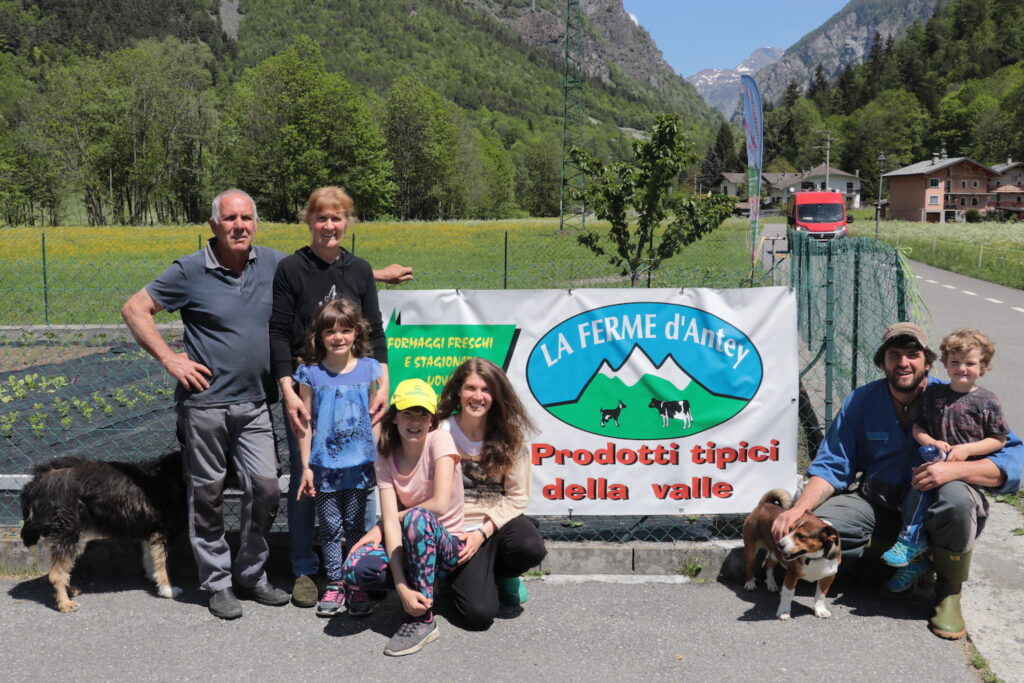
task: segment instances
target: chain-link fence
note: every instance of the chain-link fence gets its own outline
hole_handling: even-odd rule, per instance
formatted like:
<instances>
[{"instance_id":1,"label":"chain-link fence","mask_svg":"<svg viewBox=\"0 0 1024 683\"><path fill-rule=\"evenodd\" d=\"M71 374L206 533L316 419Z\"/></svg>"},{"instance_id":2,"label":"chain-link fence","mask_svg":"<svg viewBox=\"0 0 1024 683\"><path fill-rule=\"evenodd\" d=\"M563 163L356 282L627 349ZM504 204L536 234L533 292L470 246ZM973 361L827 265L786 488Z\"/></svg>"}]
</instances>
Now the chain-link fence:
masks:
<instances>
[{"instance_id":1,"label":"chain-link fence","mask_svg":"<svg viewBox=\"0 0 1024 683\"><path fill-rule=\"evenodd\" d=\"M32 465L59 455L82 455L103 459L136 460L152 457L175 446L172 378L135 343L119 319L119 308L127 297L158 274L175 256L195 250L206 237L197 229L64 229L13 235L0 262L0 468L0 526L17 526L21 519L17 496ZM895 320L906 295L896 250L862 240L819 242L795 239L790 257L751 274L742 229L705 239L666 263L648 279L651 287L728 287L769 285L789 263L791 280L800 300L800 329L810 361L802 382L807 398L804 433L819 436L835 405L853 386L873 377L870 356L884 326ZM373 264L399 262L414 266L417 278L403 288L571 288L628 286L628 280L576 244L575 235L530 225L518 230L437 225L400 226L403 236L362 227L350 247ZM541 527L548 538L569 540L644 541L694 540L738 536L742 516L651 516L545 518ZM261 227L259 243L289 252L309 238L302 226ZM181 349L181 328L176 315L158 314L158 323L171 346ZM282 475L289 475L279 408L275 407ZM283 508L276 529L287 528Z\"/></svg>"},{"instance_id":2,"label":"chain-link fence","mask_svg":"<svg viewBox=\"0 0 1024 683\"><path fill-rule=\"evenodd\" d=\"M811 237L806 233L790 232L789 281L798 299L798 324L802 358L800 415L802 437L808 457L812 457L843 398L854 388L881 375L872 358L885 328L894 322L911 319L917 313L916 290L906 261L897 249L866 238L822 240Z\"/></svg>"}]
</instances>

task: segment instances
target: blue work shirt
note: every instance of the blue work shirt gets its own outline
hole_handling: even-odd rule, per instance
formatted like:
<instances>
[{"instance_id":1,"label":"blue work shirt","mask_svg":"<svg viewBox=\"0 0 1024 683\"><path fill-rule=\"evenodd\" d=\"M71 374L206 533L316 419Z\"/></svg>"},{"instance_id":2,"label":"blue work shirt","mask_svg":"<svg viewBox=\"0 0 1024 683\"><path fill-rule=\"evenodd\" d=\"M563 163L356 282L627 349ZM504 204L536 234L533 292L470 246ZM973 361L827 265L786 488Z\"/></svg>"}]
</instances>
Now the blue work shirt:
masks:
<instances>
[{"instance_id":1,"label":"blue work shirt","mask_svg":"<svg viewBox=\"0 0 1024 683\"><path fill-rule=\"evenodd\" d=\"M830 427L807 474L823 478L837 490L847 489L861 476L861 492L867 499L896 511L910 486L911 470L920 463L917 444L911 433L911 421L905 427L901 425L893 409L886 379L880 379L858 388L848 395ZM1007 476L1003 485L989 490L997 494L1013 493L1019 489L1024 456L1024 446L1015 433L1010 432L1003 448L987 457ZM934 378L929 378L929 384L942 383Z\"/></svg>"}]
</instances>

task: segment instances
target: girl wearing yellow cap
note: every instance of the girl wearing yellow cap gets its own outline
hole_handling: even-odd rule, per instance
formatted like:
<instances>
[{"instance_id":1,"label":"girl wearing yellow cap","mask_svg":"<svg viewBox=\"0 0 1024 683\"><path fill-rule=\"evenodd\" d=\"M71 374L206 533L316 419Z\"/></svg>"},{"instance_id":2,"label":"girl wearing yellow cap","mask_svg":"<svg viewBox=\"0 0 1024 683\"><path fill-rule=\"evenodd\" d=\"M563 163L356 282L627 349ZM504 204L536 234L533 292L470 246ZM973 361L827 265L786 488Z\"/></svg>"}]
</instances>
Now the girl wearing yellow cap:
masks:
<instances>
[{"instance_id":1,"label":"girl wearing yellow cap","mask_svg":"<svg viewBox=\"0 0 1024 683\"><path fill-rule=\"evenodd\" d=\"M343 579L347 585L366 590L379 590L395 586L408 617L384 650L387 655L397 656L415 653L440 635L432 610L435 579L455 569L464 544L457 536L464 530L463 485L460 458L450 433L437 429L437 397L433 389L421 379L402 381L396 388L389 408L383 419L376 469L381 509L381 523L362 538L343 567Z\"/></svg>"}]
</instances>

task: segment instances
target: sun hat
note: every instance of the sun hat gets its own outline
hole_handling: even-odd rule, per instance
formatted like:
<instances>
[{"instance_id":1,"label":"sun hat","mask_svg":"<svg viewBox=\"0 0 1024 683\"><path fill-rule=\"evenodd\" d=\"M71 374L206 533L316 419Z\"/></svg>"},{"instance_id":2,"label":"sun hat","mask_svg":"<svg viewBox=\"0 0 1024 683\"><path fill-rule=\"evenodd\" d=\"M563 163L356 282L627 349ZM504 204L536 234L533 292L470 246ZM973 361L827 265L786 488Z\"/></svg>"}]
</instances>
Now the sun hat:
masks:
<instances>
[{"instance_id":1,"label":"sun hat","mask_svg":"<svg viewBox=\"0 0 1024 683\"><path fill-rule=\"evenodd\" d=\"M885 350L899 341L904 341L908 344L917 344L924 351L930 354L926 332L919 326L909 322L899 322L888 326L883 334L881 342L874 356L874 362L878 367L883 364Z\"/></svg>"}]
</instances>

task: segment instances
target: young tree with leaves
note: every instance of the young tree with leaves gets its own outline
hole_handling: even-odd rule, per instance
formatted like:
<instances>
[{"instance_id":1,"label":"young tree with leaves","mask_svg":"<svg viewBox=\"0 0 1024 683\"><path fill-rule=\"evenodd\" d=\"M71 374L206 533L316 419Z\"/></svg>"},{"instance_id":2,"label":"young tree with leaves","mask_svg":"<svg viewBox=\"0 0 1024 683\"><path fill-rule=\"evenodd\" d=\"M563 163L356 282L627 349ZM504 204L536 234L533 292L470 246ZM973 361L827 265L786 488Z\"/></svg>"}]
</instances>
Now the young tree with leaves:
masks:
<instances>
[{"instance_id":1,"label":"young tree with leaves","mask_svg":"<svg viewBox=\"0 0 1024 683\"><path fill-rule=\"evenodd\" d=\"M630 285L635 288L644 272L652 274L669 258L715 229L731 214L736 199L723 195L671 196L683 169L697 161L692 147L681 131L678 116L662 114L656 117L649 139L633 142L633 161L605 165L578 148L571 149L572 158L588 179L584 195L587 206L592 208L597 218L612 223L605 241L595 232L588 230L578 236L579 243L618 268L621 274L630 278ZM637 215L634 223L629 220L630 211Z\"/></svg>"},{"instance_id":2,"label":"young tree with leaves","mask_svg":"<svg viewBox=\"0 0 1024 683\"><path fill-rule=\"evenodd\" d=\"M463 201L459 160L460 145L458 131L450 105L434 90L410 77L403 77L396 81L389 92L385 105L384 128L397 187L395 206L397 215L404 220L449 218L459 214Z\"/></svg>"},{"instance_id":3,"label":"young tree with leaves","mask_svg":"<svg viewBox=\"0 0 1024 683\"><path fill-rule=\"evenodd\" d=\"M354 200L362 218L371 218L390 210L395 190L384 136L363 95L339 74L326 72L320 48L309 38L299 37L289 48L247 70L235 85L225 109L225 132L221 141L225 184L233 182L256 198L262 216L269 220L294 221L312 188L330 184L343 185Z\"/></svg>"}]
</instances>

